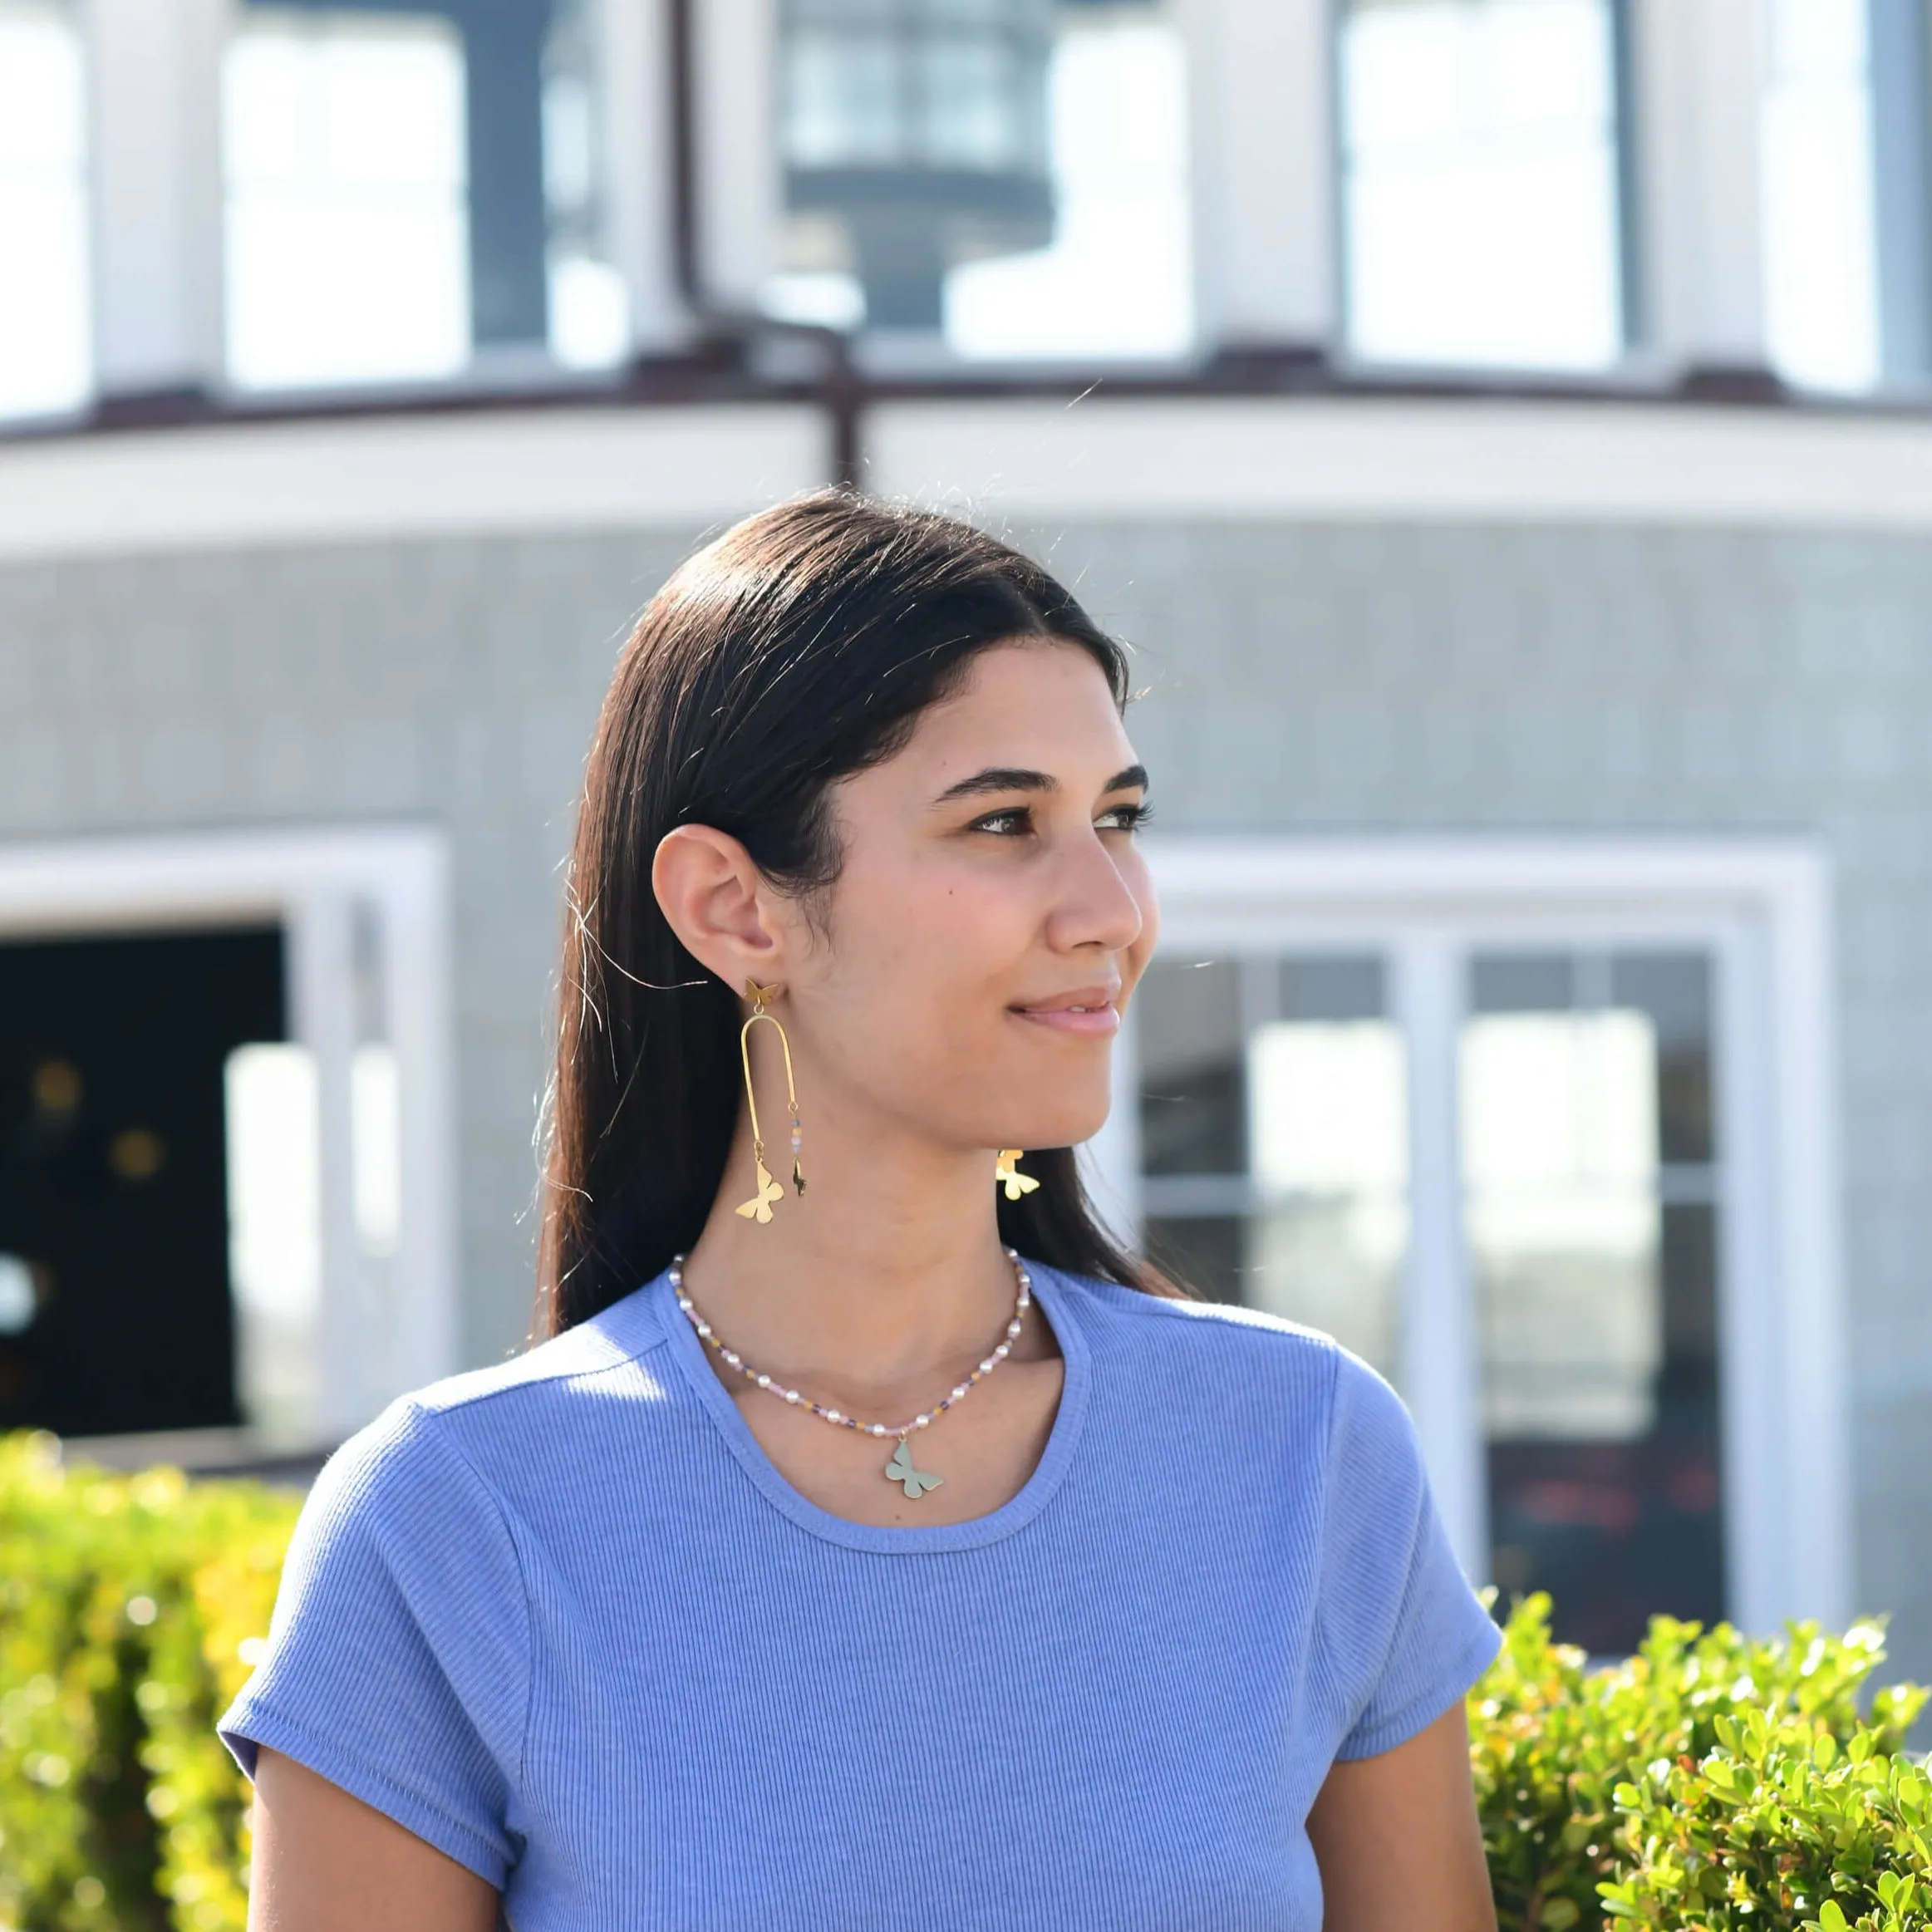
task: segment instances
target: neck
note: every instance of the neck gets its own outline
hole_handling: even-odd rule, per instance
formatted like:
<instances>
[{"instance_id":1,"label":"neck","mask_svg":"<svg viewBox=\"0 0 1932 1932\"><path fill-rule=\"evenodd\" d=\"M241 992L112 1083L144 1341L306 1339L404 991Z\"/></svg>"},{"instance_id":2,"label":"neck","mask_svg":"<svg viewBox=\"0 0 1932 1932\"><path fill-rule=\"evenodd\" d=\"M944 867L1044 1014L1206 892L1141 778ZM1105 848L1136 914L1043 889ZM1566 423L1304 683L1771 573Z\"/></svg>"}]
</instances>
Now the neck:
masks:
<instances>
[{"instance_id":1,"label":"neck","mask_svg":"<svg viewBox=\"0 0 1932 1932\"><path fill-rule=\"evenodd\" d=\"M717 1199L684 1268L686 1291L721 1335L760 1370L819 1387L839 1386L853 1398L930 1379L933 1369L982 1355L1010 1316L1015 1294L1015 1273L999 1242L991 1153L937 1148L898 1130L808 1143L804 1195L793 1192L789 1140L768 1139L766 1164L786 1187L767 1225L737 1216L735 1207L752 1197L753 1149L748 1125L741 1120Z\"/></svg>"}]
</instances>

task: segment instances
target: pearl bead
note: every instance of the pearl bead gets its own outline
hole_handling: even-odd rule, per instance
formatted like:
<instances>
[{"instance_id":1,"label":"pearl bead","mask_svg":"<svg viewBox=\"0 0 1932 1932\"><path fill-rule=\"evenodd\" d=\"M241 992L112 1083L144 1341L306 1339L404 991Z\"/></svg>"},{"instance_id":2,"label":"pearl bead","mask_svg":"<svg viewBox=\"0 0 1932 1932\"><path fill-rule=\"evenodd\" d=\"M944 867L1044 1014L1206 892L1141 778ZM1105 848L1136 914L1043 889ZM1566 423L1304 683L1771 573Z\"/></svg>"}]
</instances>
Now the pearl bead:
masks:
<instances>
[{"instance_id":1,"label":"pearl bead","mask_svg":"<svg viewBox=\"0 0 1932 1932\"><path fill-rule=\"evenodd\" d=\"M799 1391L795 1389L788 1389L784 1392L787 1402L794 1404L798 1404L802 1399Z\"/></svg>"},{"instance_id":2,"label":"pearl bead","mask_svg":"<svg viewBox=\"0 0 1932 1932\"><path fill-rule=\"evenodd\" d=\"M870 1426L870 1433L878 1437L882 1437L888 1433L886 1425L874 1423Z\"/></svg>"},{"instance_id":3,"label":"pearl bead","mask_svg":"<svg viewBox=\"0 0 1932 1932\"><path fill-rule=\"evenodd\" d=\"M828 1409L824 1412L827 1420L836 1423L842 1422L845 1419L839 1412L834 1409Z\"/></svg>"},{"instance_id":4,"label":"pearl bead","mask_svg":"<svg viewBox=\"0 0 1932 1932\"><path fill-rule=\"evenodd\" d=\"M995 1366L995 1361L992 1357L982 1361L980 1366L980 1371L982 1374L990 1374Z\"/></svg>"},{"instance_id":5,"label":"pearl bead","mask_svg":"<svg viewBox=\"0 0 1932 1932\"><path fill-rule=\"evenodd\" d=\"M769 1376L760 1373L756 1378L757 1385L766 1389L771 1387L771 1382Z\"/></svg>"}]
</instances>

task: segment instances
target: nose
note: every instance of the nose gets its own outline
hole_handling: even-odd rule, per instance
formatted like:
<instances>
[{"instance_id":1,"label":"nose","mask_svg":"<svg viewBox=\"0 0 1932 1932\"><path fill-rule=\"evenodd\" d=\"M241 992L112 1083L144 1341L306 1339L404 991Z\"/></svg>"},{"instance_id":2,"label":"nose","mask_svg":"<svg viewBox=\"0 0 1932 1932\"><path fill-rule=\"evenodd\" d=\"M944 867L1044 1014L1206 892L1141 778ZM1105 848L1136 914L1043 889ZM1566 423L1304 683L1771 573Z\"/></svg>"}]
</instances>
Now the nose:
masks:
<instances>
[{"instance_id":1,"label":"nose","mask_svg":"<svg viewBox=\"0 0 1932 1932\"><path fill-rule=\"evenodd\" d=\"M1147 920L1141 894L1145 884L1144 868L1132 861L1132 878L1097 833L1090 830L1071 845L1061 871L1058 897L1049 926L1049 939L1056 949L1096 948L1109 952L1125 951L1139 937Z\"/></svg>"}]
</instances>

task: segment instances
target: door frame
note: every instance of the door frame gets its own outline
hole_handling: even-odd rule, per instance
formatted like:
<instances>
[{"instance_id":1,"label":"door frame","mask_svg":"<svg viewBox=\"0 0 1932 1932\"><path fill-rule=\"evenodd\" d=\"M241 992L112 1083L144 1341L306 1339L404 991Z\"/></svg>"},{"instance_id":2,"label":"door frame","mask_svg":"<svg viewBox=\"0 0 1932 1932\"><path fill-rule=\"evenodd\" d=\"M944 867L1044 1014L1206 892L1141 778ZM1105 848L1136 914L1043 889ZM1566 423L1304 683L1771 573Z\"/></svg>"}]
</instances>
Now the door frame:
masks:
<instances>
[{"instance_id":1,"label":"door frame","mask_svg":"<svg viewBox=\"0 0 1932 1932\"><path fill-rule=\"evenodd\" d=\"M1163 909L1160 951L1374 950L1389 961L1392 1012L1408 1044L1412 1237L1404 1279L1404 1383L1448 1529L1472 1578L1487 1577L1486 1474L1478 1409L1477 1335L1462 1229L1456 1061L1469 952L1481 946L1692 943L1710 949L1717 980L1714 1075L1719 1109L1719 1335L1728 1605L1740 1627L1768 1633L1792 1616L1841 1625L1852 1615L1852 1552L1831 873L1826 853L1802 839L1391 837L1325 838L1264 835L1148 838L1143 847ZM1123 1103L1086 1151L1100 1207L1126 1233L1140 1227L1137 1109ZM1131 1010L1115 1074L1123 1100L1137 1092Z\"/></svg>"},{"instance_id":2,"label":"door frame","mask_svg":"<svg viewBox=\"0 0 1932 1932\"><path fill-rule=\"evenodd\" d=\"M439 828L381 824L66 838L42 842L0 841L0 940L63 937L273 922L283 927L288 1038L312 1054L317 1074L320 1225L320 1433L328 1446L368 1420L393 1395L459 1367L450 874L446 839ZM392 1279L403 1286L391 1328L376 1336L355 1217L351 1087L353 1053L365 1029L371 968L374 998L396 1062L401 1136L401 1211Z\"/></svg>"}]
</instances>

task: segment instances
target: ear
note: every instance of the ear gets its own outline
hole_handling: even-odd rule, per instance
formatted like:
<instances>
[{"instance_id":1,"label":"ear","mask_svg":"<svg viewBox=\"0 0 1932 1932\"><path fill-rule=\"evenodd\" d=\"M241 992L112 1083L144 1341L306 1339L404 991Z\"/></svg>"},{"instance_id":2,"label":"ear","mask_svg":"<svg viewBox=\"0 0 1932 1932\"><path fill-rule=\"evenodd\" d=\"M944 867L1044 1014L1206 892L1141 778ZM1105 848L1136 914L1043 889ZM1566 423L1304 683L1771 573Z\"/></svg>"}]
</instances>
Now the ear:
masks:
<instances>
[{"instance_id":1,"label":"ear","mask_svg":"<svg viewBox=\"0 0 1932 1932\"><path fill-rule=\"evenodd\" d=\"M763 877L739 839L708 826L689 824L675 828L660 841L652 860L651 881L654 894L673 932L694 957L738 993L752 977L765 982L784 977L783 936L769 918Z\"/></svg>"}]
</instances>

